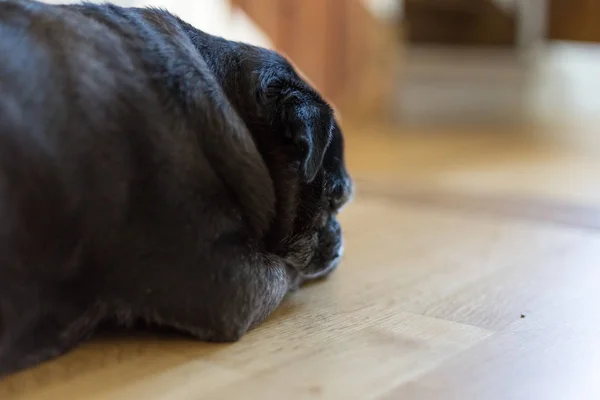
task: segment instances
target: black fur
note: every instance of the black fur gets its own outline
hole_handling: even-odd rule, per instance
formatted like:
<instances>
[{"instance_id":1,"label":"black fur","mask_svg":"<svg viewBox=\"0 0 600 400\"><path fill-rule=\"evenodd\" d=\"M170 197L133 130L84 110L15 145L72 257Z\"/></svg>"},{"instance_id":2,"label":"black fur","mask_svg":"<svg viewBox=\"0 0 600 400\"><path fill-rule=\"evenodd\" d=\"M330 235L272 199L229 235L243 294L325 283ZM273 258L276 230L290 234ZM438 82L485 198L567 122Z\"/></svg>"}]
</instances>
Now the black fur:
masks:
<instances>
[{"instance_id":1,"label":"black fur","mask_svg":"<svg viewBox=\"0 0 600 400\"><path fill-rule=\"evenodd\" d=\"M342 133L328 104L275 52L205 34L163 10L122 8L110 4L54 6L26 0L0 0L0 376L62 354L93 333L99 323L112 319L126 326L140 321L172 327L207 341L234 341L263 320L276 308L286 293L307 280L323 277L336 267L342 252L342 235L335 215L351 195L352 185L344 165Z\"/></svg>"}]
</instances>

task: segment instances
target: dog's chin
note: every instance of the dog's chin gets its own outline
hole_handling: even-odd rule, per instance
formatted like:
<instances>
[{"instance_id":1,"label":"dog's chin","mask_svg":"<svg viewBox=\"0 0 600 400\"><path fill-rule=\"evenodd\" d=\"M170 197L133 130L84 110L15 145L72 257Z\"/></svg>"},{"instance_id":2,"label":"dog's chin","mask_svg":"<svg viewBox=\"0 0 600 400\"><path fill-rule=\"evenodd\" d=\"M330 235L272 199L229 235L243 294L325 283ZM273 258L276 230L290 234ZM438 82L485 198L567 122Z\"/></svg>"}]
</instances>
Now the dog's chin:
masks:
<instances>
[{"instance_id":1,"label":"dog's chin","mask_svg":"<svg viewBox=\"0 0 600 400\"><path fill-rule=\"evenodd\" d=\"M342 257L344 249L343 246L343 238L340 225L335 216L330 216L327 221L324 227L319 230L318 235L318 243L310 262L302 271L303 277L307 280L313 280L327 277L333 271L337 268Z\"/></svg>"}]
</instances>

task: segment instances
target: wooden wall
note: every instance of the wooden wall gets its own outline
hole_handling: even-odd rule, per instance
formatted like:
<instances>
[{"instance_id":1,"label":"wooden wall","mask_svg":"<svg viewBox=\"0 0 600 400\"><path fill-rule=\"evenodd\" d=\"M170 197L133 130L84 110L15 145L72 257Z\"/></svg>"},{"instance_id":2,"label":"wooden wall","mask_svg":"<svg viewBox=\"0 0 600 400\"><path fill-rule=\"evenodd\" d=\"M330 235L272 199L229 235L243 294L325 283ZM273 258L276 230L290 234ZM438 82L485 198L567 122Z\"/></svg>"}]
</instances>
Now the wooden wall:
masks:
<instances>
[{"instance_id":1,"label":"wooden wall","mask_svg":"<svg viewBox=\"0 0 600 400\"><path fill-rule=\"evenodd\" d=\"M600 0L549 0L549 39L600 43Z\"/></svg>"},{"instance_id":2,"label":"wooden wall","mask_svg":"<svg viewBox=\"0 0 600 400\"><path fill-rule=\"evenodd\" d=\"M407 26L407 38L411 43L459 46L517 46L517 25L515 13L502 9L490 0L405 0L405 22Z\"/></svg>"}]
</instances>

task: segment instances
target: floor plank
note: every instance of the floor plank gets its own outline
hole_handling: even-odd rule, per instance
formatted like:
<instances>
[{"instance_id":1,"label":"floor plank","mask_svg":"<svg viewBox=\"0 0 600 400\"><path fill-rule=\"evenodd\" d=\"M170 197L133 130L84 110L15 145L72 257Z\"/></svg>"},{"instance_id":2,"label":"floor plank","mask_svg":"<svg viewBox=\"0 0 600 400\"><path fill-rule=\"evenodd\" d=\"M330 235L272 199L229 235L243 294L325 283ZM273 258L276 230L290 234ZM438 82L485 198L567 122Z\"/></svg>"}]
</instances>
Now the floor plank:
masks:
<instances>
[{"instance_id":1,"label":"floor plank","mask_svg":"<svg viewBox=\"0 0 600 400\"><path fill-rule=\"evenodd\" d=\"M355 177L360 180L394 186L398 185L415 189L445 191L475 195L524 198L529 197L592 206L600 205L600 187L597 183L600 172L600 155L592 151L585 154L543 139L547 134L531 128L519 130L499 130L493 127L485 128L448 129L443 127L436 129L408 129L371 126L364 128L350 128L347 142L349 162Z\"/></svg>"}]
</instances>

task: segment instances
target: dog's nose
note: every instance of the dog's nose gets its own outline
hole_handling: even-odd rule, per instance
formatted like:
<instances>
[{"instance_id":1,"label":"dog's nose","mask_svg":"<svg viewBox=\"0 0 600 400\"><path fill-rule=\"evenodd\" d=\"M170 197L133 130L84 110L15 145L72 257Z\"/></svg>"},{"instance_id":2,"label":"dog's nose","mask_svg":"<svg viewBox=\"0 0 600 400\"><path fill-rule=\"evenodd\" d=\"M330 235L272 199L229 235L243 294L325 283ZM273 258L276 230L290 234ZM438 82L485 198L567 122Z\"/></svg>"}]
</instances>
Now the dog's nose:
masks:
<instances>
[{"instance_id":1,"label":"dog's nose","mask_svg":"<svg viewBox=\"0 0 600 400\"><path fill-rule=\"evenodd\" d=\"M346 177L334 185L330 202L330 207L332 211L337 212L346 204L351 200L353 193L353 181L348 177Z\"/></svg>"}]
</instances>

